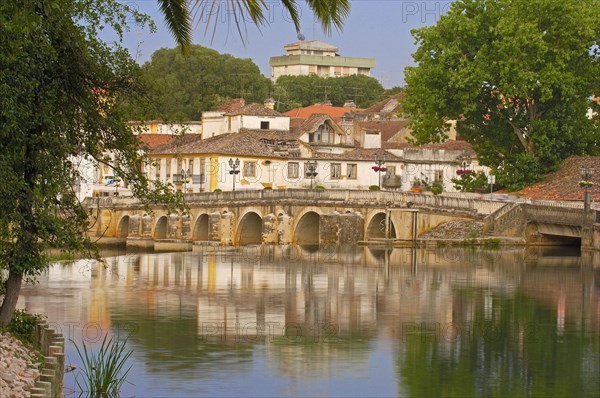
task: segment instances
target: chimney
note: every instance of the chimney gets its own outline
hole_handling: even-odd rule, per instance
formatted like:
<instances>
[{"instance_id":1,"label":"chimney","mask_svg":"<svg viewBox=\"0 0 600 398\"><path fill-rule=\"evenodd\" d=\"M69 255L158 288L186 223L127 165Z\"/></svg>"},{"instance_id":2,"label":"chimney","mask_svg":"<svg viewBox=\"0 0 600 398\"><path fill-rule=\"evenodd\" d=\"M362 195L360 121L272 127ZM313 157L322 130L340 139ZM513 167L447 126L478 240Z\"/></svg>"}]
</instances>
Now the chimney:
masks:
<instances>
[{"instance_id":1,"label":"chimney","mask_svg":"<svg viewBox=\"0 0 600 398\"><path fill-rule=\"evenodd\" d=\"M343 107L348 108L356 108L357 106L353 100L346 100L343 106Z\"/></svg>"},{"instance_id":2,"label":"chimney","mask_svg":"<svg viewBox=\"0 0 600 398\"><path fill-rule=\"evenodd\" d=\"M274 110L275 105L275 101L271 96L264 101L264 106L269 109Z\"/></svg>"},{"instance_id":3,"label":"chimney","mask_svg":"<svg viewBox=\"0 0 600 398\"><path fill-rule=\"evenodd\" d=\"M332 105L331 101L327 99L328 100L326 100L321 104L324 106L332 106Z\"/></svg>"}]
</instances>

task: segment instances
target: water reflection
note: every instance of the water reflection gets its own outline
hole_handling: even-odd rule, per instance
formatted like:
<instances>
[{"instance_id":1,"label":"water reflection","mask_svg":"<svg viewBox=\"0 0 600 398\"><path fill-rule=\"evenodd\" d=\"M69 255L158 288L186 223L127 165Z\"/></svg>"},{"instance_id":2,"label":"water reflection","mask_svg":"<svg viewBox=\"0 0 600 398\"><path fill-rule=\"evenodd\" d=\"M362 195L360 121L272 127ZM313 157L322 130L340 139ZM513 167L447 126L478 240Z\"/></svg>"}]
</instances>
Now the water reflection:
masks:
<instances>
[{"instance_id":1,"label":"water reflection","mask_svg":"<svg viewBox=\"0 0 600 398\"><path fill-rule=\"evenodd\" d=\"M54 265L36 286L25 287L19 304L33 312L44 312L67 337L92 341L105 330L130 335L129 346L135 350L132 378L136 386L128 386L125 395L150 396L272 396L277 395L348 396L599 396L600 388L600 255L549 250L519 249L501 251L454 248L389 250L349 247L249 246L237 249L210 250L196 253L134 254L107 258L105 266L88 261Z\"/></svg>"}]
</instances>

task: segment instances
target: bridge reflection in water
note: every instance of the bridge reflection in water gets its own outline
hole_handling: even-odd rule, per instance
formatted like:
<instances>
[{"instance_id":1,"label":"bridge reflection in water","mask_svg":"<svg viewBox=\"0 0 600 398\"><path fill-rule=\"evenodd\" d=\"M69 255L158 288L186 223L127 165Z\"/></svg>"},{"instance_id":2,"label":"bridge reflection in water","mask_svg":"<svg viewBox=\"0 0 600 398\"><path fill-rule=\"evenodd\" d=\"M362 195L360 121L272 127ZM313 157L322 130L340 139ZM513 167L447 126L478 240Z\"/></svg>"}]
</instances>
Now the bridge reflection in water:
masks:
<instances>
[{"instance_id":1,"label":"bridge reflection in water","mask_svg":"<svg viewBox=\"0 0 600 398\"><path fill-rule=\"evenodd\" d=\"M41 277L39 285L24 287L20 305L33 312L44 312L67 338L95 340L100 330L130 335L129 345L134 351L131 385L126 385L123 395L156 396L274 395L449 396L599 396L600 384L600 255L591 253L521 249L497 251L454 248L377 250L353 247L247 246L241 248L211 250L193 253L128 254L107 258L106 267L86 261L57 264ZM72 347L67 347L68 361L77 362Z\"/></svg>"}]
</instances>

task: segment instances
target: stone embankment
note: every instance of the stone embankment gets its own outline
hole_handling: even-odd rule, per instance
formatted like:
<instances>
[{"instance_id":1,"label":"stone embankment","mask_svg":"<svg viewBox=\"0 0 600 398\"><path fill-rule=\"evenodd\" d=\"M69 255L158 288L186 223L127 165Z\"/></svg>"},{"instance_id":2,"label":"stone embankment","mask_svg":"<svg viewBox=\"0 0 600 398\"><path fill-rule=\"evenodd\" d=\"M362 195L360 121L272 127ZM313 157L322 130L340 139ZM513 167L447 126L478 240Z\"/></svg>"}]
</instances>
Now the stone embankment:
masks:
<instances>
[{"instance_id":1,"label":"stone embankment","mask_svg":"<svg viewBox=\"0 0 600 398\"><path fill-rule=\"evenodd\" d=\"M34 350L25 346L18 340L6 333L0 335L0 397L5 398L13 398L30 397L30 391L34 386L40 377L40 359Z\"/></svg>"},{"instance_id":2,"label":"stone embankment","mask_svg":"<svg viewBox=\"0 0 600 398\"><path fill-rule=\"evenodd\" d=\"M483 223L479 221L459 220L445 223L433 229L419 238L426 240L439 239L455 239L455 240L481 237L483 234Z\"/></svg>"}]
</instances>

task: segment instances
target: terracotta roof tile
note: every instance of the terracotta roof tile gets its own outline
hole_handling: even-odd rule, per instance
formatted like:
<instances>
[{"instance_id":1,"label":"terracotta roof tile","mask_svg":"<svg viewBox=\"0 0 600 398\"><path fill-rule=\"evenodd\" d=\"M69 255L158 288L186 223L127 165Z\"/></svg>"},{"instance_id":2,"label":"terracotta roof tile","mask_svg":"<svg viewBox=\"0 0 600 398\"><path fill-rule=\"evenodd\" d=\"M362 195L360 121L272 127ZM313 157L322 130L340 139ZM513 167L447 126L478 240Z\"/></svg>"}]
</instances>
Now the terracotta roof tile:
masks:
<instances>
[{"instance_id":1,"label":"terracotta roof tile","mask_svg":"<svg viewBox=\"0 0 600 398\"><path fill-rule=\"evenodd\" d=\"M410 135L410 130L407 128L408 120L382 120L378 121L372 121L356 122L361 129L381 131L381 139L382 143L386 142L395 137L394 141L398 142L402 141L401 137L404 137L404 142Z\"/></svg>"},{"instance_id":2,"label":"terracotta roof tile","mask_svg":"<svg viewBox=\"0 0 600 398\"><path fill-rule=\"evenodd\" d=\"M580 174L580 167L594 167L595 172L591 179L594 184L589 190L591 196L594 201L600 201L600 157L593 157L571 157L565 160L558 170L547 175L544 180L517 192L521 196L536 199L570 200L577 201L583 200L585 190L579 187L578 183L582 178Z\"/></svg>"},{"instance_id":3,"label":"terracotta roof tile","mask_svg":"<svg viewBox=\"0 0 600 398\"><path fill-rule=\"evenodd\" d=\"M250 156L273 157L279 158L288 157L290 152L294 152L299 156L299 149L295 151L298 146L298 142L296 138L292 133L272 130L254 130L242 129L237 133L227 133L204 139L197 137L192 139L173 142L155 149L152 153L156 155L163 154L215 154L235 156ZM283 150L278 147L282 146Z\"/></svg>"},{"instance_id":4,"label":"terracotta roof tile","mask_svg":"<svg viewBox=\"0 0 600 398\"><path fill-rule=\"evenodd\" d=\"M142 147L147 150L152 150L158 147L166 144L177 138L176 136L165 134L141 134L137 136L137 137Z\"/></svg>"},{"instance_id":5,"label":"terracotta roof tile","mask_svg":"<svg viewBox=\"0 0 600 398\"><path fill-rule=\"evenodd\" d=\"M400 103L404 97L404 92L400 92L384 100L379 102L362 111L365 113L396 113L399 111Z\"/></svg>"},{"instance_id":6,"label":"terracotta roof tile","mask_svg":"<svg viewBox=\"0 0 600 398\"><path fill-rule=\"evenodd\" d=\"M333 118L341 118L347 113L355 111L360 111L364 110L360 108L344 107L334 107L336 106L317 104L319 105L311 105L306 107L293 109L284 113L284 114L293 118L307 118L314 114L325 114Z\"/></svg>"},{"instance_id":7,"label":"terracotta roof tile","mask_svg":"<svg viewBox=\"0 0 600 398\"><path fill-rule=\"evenodd\" d=\"M226 112L227 115L242 115L263 116L283 116L282 114L261 104L251 103L251 104Z\"/></svg>"},{"instance_id":8,"label":"terracotta roof tile","mask_svg":"<svg viewBox=\"0 0 600 398\"><path fill-rule=\"evenodd\" d=\"M373 155L377 153L381 153L383 151L378 148L357 148L348 152L341 154L320 153L318 152L314 154L314 158L318 159L329 160L340 160L369 161L373 159ZM402 159L389 152L386 151L386 161L402 161Z\"/></svg>"},{"instance_id":9,"label":"terracotta roof tile","mask_svg":"<svg viewBox=\"0 0 600 398\"><path fill-rule=\"evenodd\" d=\"M234 112L235 111L244 107L245 105L245 101L243 98L240 98L236 99L230 100L224 103L217 108L216 111L222 111L226 113Z\"/></svg>"}]
</instances>

